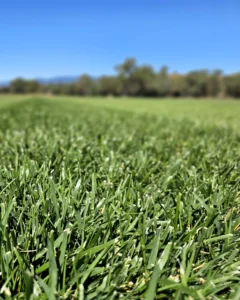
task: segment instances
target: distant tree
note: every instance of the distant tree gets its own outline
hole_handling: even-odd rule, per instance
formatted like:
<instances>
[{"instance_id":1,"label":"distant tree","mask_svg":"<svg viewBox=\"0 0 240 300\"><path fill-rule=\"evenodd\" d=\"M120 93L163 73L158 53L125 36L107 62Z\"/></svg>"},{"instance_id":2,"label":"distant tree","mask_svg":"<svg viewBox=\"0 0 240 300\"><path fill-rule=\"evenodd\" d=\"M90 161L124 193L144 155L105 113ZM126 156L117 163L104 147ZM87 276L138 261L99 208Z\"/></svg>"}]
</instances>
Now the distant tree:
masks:
<instances>
[{"instance_id":1,"label":"distant tree","mask_svg":"<svg viewBox=\"0 0 240 300\"><path fill-rule=\"evenodd\" d=\"M154 80L155 75L153 70L151 66L147 65L137 66L136 60L133 58L127 58L122 64L115 66L118 73L117 77L118 79L119 86L121 86L121 94L131 96L144 96L151 95L155 93L154 88L152 84Z\"/></svg>"},{"instance_id":2,"label":"distant tree","mask_svg":"<svg viewBox=\"0 0 240 300\"><path fill-rule=\"evenodd\" d=\"M65 84L64 88L63 93L69 95L73 95L77 94L77 88L75 83L71 83L69 84Z\"/></svg>"},{"instance_id":3,"label":"distant tree","mask_svg":"<svg viewBox=\"0 0 240 300\"><path fill-rule=\"evenodd\" d=\"M157 81L157 94L160 96L166 96L170 94L170 80L168 74L168 68L167 66L163 66L160 70L156 77Z\"/></svg>"},{"instance_id":4,"label":"distant tree","mask_svg":"<svg viewBox=\"0 0 240 300\"><path fill-rule=\"evenodd\" d=\"M153 83L155 79L155 75L154 71L152 67L147 65L142 65L144 66L136 67L134 71L129 78L130 83L129 85L128 92L130 95L139 96L151 96L156 94L156 92L154 88Z\"/></svg>"},{"instance_id":5,"label":"distant tree","mask_svg":"<svg viewBox=\"0 0 240 300\"><path fill-rule=\"evenodd\" d=\"M5 94L10 92L10 87L8 86L0 86L0 93L4 93Z\"/></svg>"},{"instance_id":6,"label":"distant tree","mask_svg":"<svg viewBox=\"0 0 240 300\"><path fill-rule=\"evenodd\" d=\"M134 58L128 58L121 64L116 66L115 68L118 74L117 73L118 82L121 83L121 94L124 95L133 96L138 88L136 84L133 79L132 81L132 75L136 70L137 66L136 61Z\"/></svg>"},{"instance_id":7,"label":"distant tree","mask_svg":"<svg viewBox=\"0 0 240 300\"><path fill-rule=\"evenodd\" d=\"M59 95L64 93L63 92L62 85L60 84L49 84L47 87L47 93L55 95Z\"/></svg>"},{"instance_id":8,"label":"distant tree","mask_svg":"<svg viewBox=\"0 0 240 300\"><path fill-rule=\"evenodd\" d=\"M93 86L93 82L92 78L88 75L86 74L82 74L84 75L81 75L77 83L76 84L76 89L78 94L81 95L87 95L91 94L91 90Z\"/></svg>"},{"instance_id":9,"label":"distant tree","mask_svg":"<svg viewBox=\"0 0 240 300\"><path fill-rule=\"evenodd\" d=\"M106 96L107 95L112 95L117 96L121 94L121 90L122 84L121 80L117 77L111 76L101 76L97 81L95 87L95 93Z\"/></svg>"},{"instance_id":10,"label":"distant tree","mask_svg":"<svg viewBox=\"0 0 240 300\"><path fill-rule=\"evenodd\" d=\"M240 73L236 73L231 75L225 76L224 81L225 82L226 94L227 95L231 97L240 98Z\"/></svg>"},{"instance_id":11,"label":"distant tree","mask_svg":"<svg viewBox=\"0 0 240 300\"><path fill-rule=\"evenodd\" d=\"M10 82L10 87L0 87L0 93L33 93L40 92L54 94L58 95L62 94L77 95L109 95L118 96L122 95L131 96L155 96L164 97L168 96L179 97L183 96L200 97L221 97L226 96L231 97L240 98L240 73L224 76L221 70L217 70L210 72L207 70L195 70L188 73L186 75L174 73L170 74L168 71L168 67L164 66L156 73L150 65L138 65L135 58L128 58L120 64L115 67L117 72L116 76L102 76L96 79L92 79L88 74L82 74L77 82L57 84L40 84L33 80L26 80L22 78L17 78Z\"/></svg>"},{"instance_id":12,"label":"distant tree","mask_svg":"<svg viewBox=\"0 0 240 300\"><path fill-rule=\"evenodd\" d=\"M27 83L24 79L19 77L20 78L17 78L12 81L11 80L10 87L10 91L13 93L26 93L27 91Z\"/></svg>"},{"instance_id":13,"label":"distant tree","mask_svg":"<svg viewBox=\"0 0 240 300\"><path fill-rule=\"evenodd\" d=\"M194 97L203 97L207 96L207 89L208 75L208 71L204 70L200 71L195 71L189 72L186 76L186 86L188 95Z\"/></svg>"},{"instance_id":14,"label":"distant tree","mask_svg":"<svg viewBox=\"0 0 240 300\"><path fill-rule=\"evenodd\" d=\"M207 95L211 97L217 97L221 96L224 92L224 87L222 72L221 70L215 70L215 71L210 74L209 74L207 82Z\"/></svg>"},{"instance_id":15,"label":"distant tree","mask_svg":"<svg viewBox=\"0 0 240 300\"><path fill-rule=\"evenodd\" d=\"M136 60L135 58L127 58L123 63L116 66L115 68L120 76L123 76L124 78L128 78L133 74L137 67Z\"/></svg>"},{"instance_id":16,"label":"distant tree","mask_svg":"<svg viewBox=\"0 0 240 300\"><path fill-rule=\"evenodd\" d=\"M180 74L175 73L170 75L169 74L170 86L170 95L174 97L180 97L185 96L187 95L187 91L186 82L185 76Z\"/></svg>"},{"instance_id":17,"label":"distant tree","mask_svg":"<svg viewBox=\"0 0 240 300\"><path fill-rule=\"evenodd\" d=\"M10 91L13 93L35 93L39 91L40 91L40 85L37 81L31 80L26 80L22 78L16 78L15 80L11 81L10 86Z\"/></svg>"},{"instance_id":18,"label":"distant tree","mask_svg":"<svg viewBox=\"0 0 240 300\"><path fill-rule=\"evenodd\" d=\"M26 92L29 93L34 93L39 92L40 88L40 84L37 81L31 80L27 81L25 81L26 88Z\"/></svg>"}]
</instances>

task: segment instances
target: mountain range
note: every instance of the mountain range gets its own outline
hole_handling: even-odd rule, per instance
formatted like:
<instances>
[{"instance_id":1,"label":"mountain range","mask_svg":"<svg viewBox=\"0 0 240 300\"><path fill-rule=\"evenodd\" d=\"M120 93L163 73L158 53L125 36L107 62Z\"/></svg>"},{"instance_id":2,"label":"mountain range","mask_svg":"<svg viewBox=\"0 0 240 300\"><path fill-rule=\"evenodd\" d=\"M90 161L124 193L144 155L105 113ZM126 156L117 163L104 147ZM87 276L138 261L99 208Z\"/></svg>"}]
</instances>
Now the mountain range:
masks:
<instances>
[{"instance_id":1,"label":"mountain range","mask_svg":"<svg viewBox=\"0 0 240 300\"><path fill-rule=\"evenodd\" d=\"M58 76L50 78L39 78L33 79L36 81L42 84L56 84L69 83L76 82L79 78L81 76L77 76L77 75L75 76ZM10 83L10 81L0 81L0 86L8 86Z\"/></svg>"}]
</instances>

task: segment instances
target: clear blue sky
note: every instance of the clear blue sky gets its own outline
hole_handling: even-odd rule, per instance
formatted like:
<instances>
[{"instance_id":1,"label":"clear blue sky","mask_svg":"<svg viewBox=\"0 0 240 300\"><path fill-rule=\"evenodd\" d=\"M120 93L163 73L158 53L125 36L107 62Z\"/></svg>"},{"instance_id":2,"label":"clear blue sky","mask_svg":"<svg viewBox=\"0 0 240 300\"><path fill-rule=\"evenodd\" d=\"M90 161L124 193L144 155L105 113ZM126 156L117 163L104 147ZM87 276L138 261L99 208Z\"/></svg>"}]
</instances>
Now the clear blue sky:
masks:
<instances>
[{"instance_id":1,"label":"clear blue sky","mask_svg":"<svg viewBox=\"0 0 240 300\"><path fill-rule=\"evenodd\" d=\"M240 0L234 0L87 0L83 1L79 0L37 0L1 0L0 5L0 80L8 80L20 75L27 78L50 77L57 75L76 75L87 72L93 75L110 74L114 72L113 66L127 57L135 56L139 63L147 63L152 64L156 70L162 65L168 65L171 71L185 72L190 70L207 68L211 69L220 68L227 73L240 71Z\"/></svg>"}]
</instances>

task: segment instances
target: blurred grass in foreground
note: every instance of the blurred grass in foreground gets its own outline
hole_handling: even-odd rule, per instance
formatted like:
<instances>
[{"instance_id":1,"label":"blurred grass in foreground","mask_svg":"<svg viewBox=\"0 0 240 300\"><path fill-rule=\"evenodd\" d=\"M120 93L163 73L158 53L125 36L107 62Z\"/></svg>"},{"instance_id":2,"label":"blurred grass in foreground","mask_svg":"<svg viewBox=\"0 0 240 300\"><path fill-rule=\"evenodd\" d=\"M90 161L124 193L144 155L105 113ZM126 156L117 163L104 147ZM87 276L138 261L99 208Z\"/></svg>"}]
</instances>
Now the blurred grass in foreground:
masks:
<instances>
[{"instance_id":1,"label":"blurred grass in foreground","mask_svg":"<svg viewBox=\"0 0 240 300\"><path fill-rule=\"evenodd\" d=\"M13 98L11 104L2 106L0 113L0 203L1 210L0 233L0 293L7 299L130 299L239 299L240 267L239 247L240 243L240 153L239 149L240 135L235 128L239 121L237 117L238 105L234 102L180 102L128 100L82 100L71 98L40 97L26 100ZM225 126L214 126L223 120Z\"/></svg>"}]
</instances>

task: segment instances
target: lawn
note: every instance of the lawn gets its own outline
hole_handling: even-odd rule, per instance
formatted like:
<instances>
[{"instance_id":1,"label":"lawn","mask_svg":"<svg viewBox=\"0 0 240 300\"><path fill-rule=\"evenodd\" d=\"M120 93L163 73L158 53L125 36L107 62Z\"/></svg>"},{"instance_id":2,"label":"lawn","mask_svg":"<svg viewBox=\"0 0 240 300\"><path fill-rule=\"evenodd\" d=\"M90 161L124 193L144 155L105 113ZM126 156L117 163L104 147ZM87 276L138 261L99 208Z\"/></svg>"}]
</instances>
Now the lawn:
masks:
<instances>
[{"instance_id":1,"label":"lawn","mask_svg":"<svg viewBox=\"0 0 240 300\"><path fill-rule=\"evenodd\" d=\"M232 101L107 99L93 99L72 97L34 96L0 96L0 245L0 295L5 299L150 299L240 299L240 139L239 128L240 102Z\"/></svg>"},{"instance_id":2,"label":"lawn","mask_svg":"<svg viewBox=\"0 0 240 300\"><path fill-rule=\"evenodd\" d=\"M92 98L86 97L86 98L59 96L50 98L53 99L79 103L87 104L93 106L109 108L116 110L122 110L146 114L153 114L159 116L163 116L180 120L185 118L198 123L217 125L227 127L231 126L236 128L240 127L240 101L238 100L195 99L165 99L167 100L133 98L130 102L128 98Z\"/></svg>"}]
</instances>

